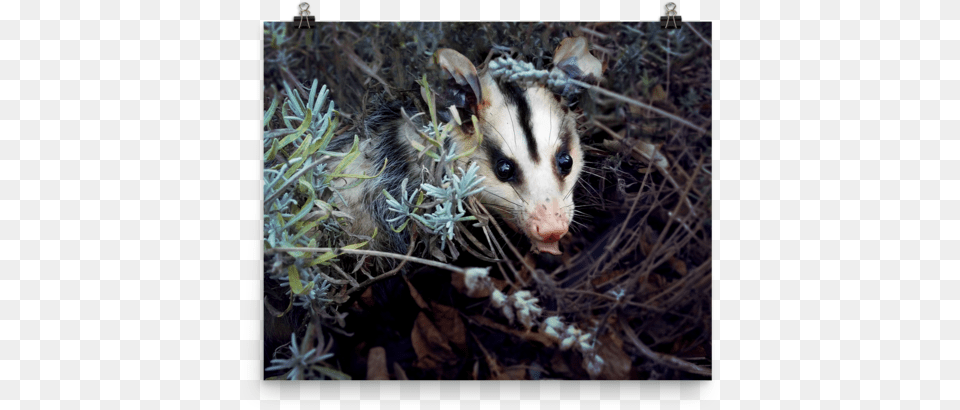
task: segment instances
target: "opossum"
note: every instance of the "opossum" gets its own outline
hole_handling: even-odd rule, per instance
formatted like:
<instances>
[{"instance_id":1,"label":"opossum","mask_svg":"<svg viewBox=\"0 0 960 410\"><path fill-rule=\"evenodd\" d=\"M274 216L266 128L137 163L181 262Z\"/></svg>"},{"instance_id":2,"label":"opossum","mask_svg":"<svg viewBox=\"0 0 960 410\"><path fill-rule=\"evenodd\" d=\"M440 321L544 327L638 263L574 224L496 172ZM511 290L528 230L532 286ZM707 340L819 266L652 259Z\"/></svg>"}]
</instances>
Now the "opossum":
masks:
<instances>
[{"instance_id":1,"label":"opossum","mask_svg":"<svg viewBox=\"0 0 960 410\"><path fill-rule=\"evenodd\" d=\"M576 126L575 115L569 107L570 101L540 85L522 85L493 77L485 66L480 73L465 56L451 49L439 49L432 59L452 86L440 95L437 112L448 113L448 103L457 109L463 124L455 127L447 142L454 141L464 152L475 146L474 126L482 133L482 144L469 156L458 161L454 168L464 168L473 161L479 166L478 175L484 177L478 199L515 230L523 232L532 244L532 251L561 255L558 242L566 234L573 218L575 206L572 191L584 166L584 156ZM404 195L400 187L405 178L408 191L421 185L421 161L433 161L428 157L418 155L411 142L424 144L415 127L422 127L429 115L416 115L419 103L410 98L398 98L393 100L378 99L358 131L362 155L348 165L345 174L374 174L387 164L380 176L360 182L348 177L334 180L346 211L355 218L347 229L350 233L371 236L376 228L378 235L372 246L405 253L408 239L404 234L395 234L387 220L391 217L383 190L398 198ZM590 53L587 41L580 37L565 38L554 53L553 64L575 79L593 83L598 81L602 71L600 61ZM354 139L351 134L333 141L332 147L349 148ZM470 121L472 115L477 117L476 125ZM413 121L403 117L403 113L413 117Z\"/></svg>"}]
</instances>

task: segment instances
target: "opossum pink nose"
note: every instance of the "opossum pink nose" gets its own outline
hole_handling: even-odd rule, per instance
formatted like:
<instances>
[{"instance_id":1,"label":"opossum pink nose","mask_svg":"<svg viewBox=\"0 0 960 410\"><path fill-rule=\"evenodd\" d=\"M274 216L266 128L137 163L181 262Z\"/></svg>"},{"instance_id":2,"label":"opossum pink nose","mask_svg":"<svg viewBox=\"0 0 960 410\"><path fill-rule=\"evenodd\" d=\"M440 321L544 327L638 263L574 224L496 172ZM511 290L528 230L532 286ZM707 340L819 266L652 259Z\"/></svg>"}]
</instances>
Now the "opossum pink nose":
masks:
<instances>
[{"instance_id":1,"label":"opossum pink nose","mask_svg":"<svg viewBox=\"0 0 960 410\"><path fill-rule=\"evenodd\" d=\"M534 210L530 215L526 226L528 234L534 239L543 242L550 243L559 241L568 231L568 219L565 213L560 210L559 201L553 201L537 204Z\"/></svg>"},{"instance_id":2,"label":"opossum pink nose","mask_svg":"<svg viewBox=\"0 0 960 410\"><path fill-rule=\"evenodd\" d=\"M566 234L568 230L565 224L560 225L554 224L538 224L536 227L537 232L544 242L554 242L559 241L562 236Z\"/></svg>"}]
</instances>

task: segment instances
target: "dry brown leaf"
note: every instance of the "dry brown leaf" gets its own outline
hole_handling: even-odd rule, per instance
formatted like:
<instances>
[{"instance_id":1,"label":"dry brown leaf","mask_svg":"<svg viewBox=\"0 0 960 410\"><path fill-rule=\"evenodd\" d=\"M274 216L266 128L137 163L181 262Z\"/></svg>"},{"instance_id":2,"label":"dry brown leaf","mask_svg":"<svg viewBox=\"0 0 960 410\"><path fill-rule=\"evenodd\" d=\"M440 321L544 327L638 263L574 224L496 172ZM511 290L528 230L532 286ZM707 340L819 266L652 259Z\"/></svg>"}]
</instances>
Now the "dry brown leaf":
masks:
<instances>
[{"instance_id":1,"label":"dry brown leaf","mask_svg":"<svg viewBox=\"0 0 960 410\"><path fill-rule=\"evenodd\" d=\"M428 309L428 305L406 276L402 274L402 276L406 283L407 283L410 295L421 309Z\"/></svg>"},{"instance_id":2,"label":"dry brown leaf","mask_svg":"<svg viewBox=\"0 0 960 410\"><path fill-rule=\"evenodd\" d=\"M686 264L681 260L671 256L669 262L672 268L681 276L686 276L687 272Z\"/></svg>"},{"instance_id":3,"label":"dry brown leaf","mask_svg":"<svg viewBox=\"0 0 960 410\"><path fill-rule=\"evenodd\" d=\"M657 292L663 289L667 286L667 280L662 275L655 273L651 273L647 278L646 282L643 282L643 278L641 276L640 281L647 287L648 291Z\"/></svg>"},{"instance_id":4,"label":"dry brown leaf","mask_svg":"<svg viewBox=\"0 0 960 410\"><path fill-rule=\"evenodd\" d=\"M640 247L641 251L644 256L649 256L653 249L653 244L651 240L652 233L646 230L645 230L641 236Z\"/></svg>"},{"instance_id":5,"label":"dry brown leaf","mask_svg":"<svg viewBox=\"0 0 960 410\"><path fill-rule=\"evenodd\" d=\"M667 98L667 94L663 87L658 83L651 91L651 100L655 102L662 101Z\"/></svg>"},{"instance_id":6,"label":"dry brown leaf","mask_svg":"<svg viewBox=\"0 0 960 410\"><path fill-rule=\"evenodd\" d=\"M368 287L361 295L360 300L363 305L368 306L374 306L375 302L373 296L372 287Z\"/></svg>"},{"instance_id":7,"label":"dry brown leaf","mask_svg":"<svg viewBox=\"0 0 960 410\"><path fill-rule=\"evenodd\" d=\"M455 360L456 356L453 352L446 337L442 334L430 320L424 312L421 312L416 319L414 327L411 333L411 339L413 347L418 357L416 366L422 369L435 369L444 363Z\"/></svg>"},{"instance_id":8,"label":"dry brown leaf","mask_svg":"<svg viewBox=\"0 0 960 410\"><path fill-rule=\"evenodd\" d=\"M459 312L454 308L436 303L431 302L432 309L435 325L442 334L446 336L447 340L462 351L466 351L467 347L466 342L466 329L459 315Z\"/></svg>"},{"instance_id":9,"label":"dry brown leaf","mask_svg":"<svg viewBox=\"0 0 960 410\"><path fill-rule=\"evenodd\" d=\"M569 359L565 353L557 349L551 359L550 366L551 372L555 375L564 377L570 379L576 378L577 376L570 367Z\"/></svg>"},{"instance_id":10,"label":"dry brown leaf","mask_svg":"<svg viewBox=\"0 0 960 410\"><path fill-rule=\"evenodd\" d=\"M632 362L630 356L624 352L622 339L612 332L608 332L599 339L600 345L597 353L604 361L603 367L598 378L608 380L623 380L628 379Z\"/></svg>"},{"instance_id":11,"label":"dry brown leaf","mask_svg":"<svg viewBox=\"0 0 960 410\"><path fill-rule=\"evenodd\" d=\"M526 368L519 366L513 366L504 370L495 378L498 380L526 380Z\"/></svg>"},{"instance_id":12,"label":"dry brown leaf","mask_svg":"<svg viewBox=\"0 0 960 410\"><path fill-rule=\"evenodd\" d=\"M389 374L387 367L386 353L384 348L379 346L370 349L367 361L367 380L389 380Z\"/></svg>"},{"instance_id":13,"label":"dry brown leaf","mask_svg":"<svg viewBox=\"0 0 960 410\"><path fill-rule=\"evenodd\" d=\"M519 331L493 321L480 315L470 316L470 319L480 325L496 329L502 332L510 334L521 338L527 341L534 341L544 345L545 346L552 346L557 345L555 341L543 333L528 331Z\"/></svg>"}]
</instances>

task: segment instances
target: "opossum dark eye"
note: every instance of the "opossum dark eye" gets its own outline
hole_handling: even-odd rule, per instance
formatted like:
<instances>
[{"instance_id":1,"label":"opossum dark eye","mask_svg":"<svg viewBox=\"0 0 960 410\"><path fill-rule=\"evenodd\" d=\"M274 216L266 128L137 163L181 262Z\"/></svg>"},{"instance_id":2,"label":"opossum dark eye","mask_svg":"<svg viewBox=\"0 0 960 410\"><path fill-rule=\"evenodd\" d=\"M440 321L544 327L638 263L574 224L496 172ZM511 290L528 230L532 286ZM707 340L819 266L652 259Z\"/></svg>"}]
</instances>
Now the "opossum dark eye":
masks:
<instances>
[{"instance_id":1,"label":"opossum dark eye","mask_svg":"<svg viewBox=\"0 0 960 410\"><path fill-rule=\"evenodd\" d=\"M570 173L573 165L573 160L569 153L565 151L561 151L556 155L557 166L559 170L562 175L566 175Z\"/></svg>"},{"instance_id":2,"label":"opossum dark eye","mask_svg":"<svg viewBox=\"0 0 960 410\"><path fill-rule=\"evenodd\" d=\"M495 174L499 180L505 182L510 180L514 177L516 172L514 163L511 161L506 159L502 159L497 162L495 169Z\"/></svg>"}]
</instances>

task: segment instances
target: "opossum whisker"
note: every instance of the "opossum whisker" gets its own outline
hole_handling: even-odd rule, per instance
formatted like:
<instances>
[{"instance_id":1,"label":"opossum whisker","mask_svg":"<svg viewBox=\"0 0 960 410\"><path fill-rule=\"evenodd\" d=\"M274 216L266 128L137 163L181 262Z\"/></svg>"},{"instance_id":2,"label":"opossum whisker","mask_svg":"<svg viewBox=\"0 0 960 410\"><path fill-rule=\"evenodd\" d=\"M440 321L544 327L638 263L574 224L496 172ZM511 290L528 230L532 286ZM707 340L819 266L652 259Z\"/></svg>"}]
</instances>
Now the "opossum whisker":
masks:
<instances>
[{"instance_id":1,"label":"opossum whisker","mask_svg":"<svg viewBox=\"0 0 960 410\"><path fill-rule=\"evenodd\" d=\"M508 115L506 116L510 119L512 130L513 128L514 134L514 142L516 145L517 141L517 137L518 133L517 134L516 126L513 119L513 113L512 113L508 111Z\"/></svg>"},{"instance_id":2,"label":"opossum whisker","mask_svg":"<svg viewBox=\"0 0 960 410\"><path fill-rule=\"evenodd\" d=\"M487 203L483 205L499 210L503 215L508 215L515 220L520 220L519 215L516 214L515 208L509 208L504 206L491 203Z\"/></svg>"},{"instance_id":3,"label":"opossum whisker","mask_svg":"<svg viewBox=\"0 0 960 410\"><path fill-rule=\"evenodd\" d=\"M601 179L605 179L603 176L595 172L586 170L586 168L584 168L581 172L592 175Z\"/></svg>"},{"instance_id":4,"label":"opossum whisker","mask_svg":"<svg viewBox=\"0 0 960 410\"><path fill-rule=\"evenodd\" d=\"M574 228L579 228L584 227L587 225L586 224L580 221L576 220L571 220L570 222L570 226Z\"/></svg>"},{"instance_id":5,"label":"opossum whisker","mask_svg":"<svg viewBox=\"0 0 960 410\"><path fill-rule=\"evenodd\" d=\"M590 218L584 218L582 217L578 219L571 219L570 224L570 228L575 229L578 231L582 228L588 227L587 226L587 224L579 219L592 219Z\"/></svg>"},{"instance_id":6,"label":"opossum whisker","mask_svg":"<svg viewBox=\"0 0 960 410\"><path fill-rule=\"evenodd\" d=\"M526 204L527 204L527 202L523 197L513 184L508 184L517 194L518 198Z\"/></svg>"},{"instance_id":7,"label":"opossum whisker","mask_svg":"<svg viewBox=\"0 0 960 410\"><path fill-rule=\"evenodd\" d=\"M496 126L491 123L487 122L485 122L485 124L489 124L493 130L497 133L500 138L504 143L503 145L507 147L510 152L512 157L516 158L516 154L513 152L512 147L511 145L506 143L505 139L502 135L502 134L496 127Z\"/></svg>"},{"instance_id":8,"label":"opossum whisker","mask_svg":"<svg viewBox=\"0 0 960 410\"><path fill-rule=\"evenodd\" d=\"M593 219L593 216L584 212L581 210L574 210L574 215L583 218L589 219Z\"/></svg>"},{"instance_id":9,"label":"opossum whisker","mask_svg":"<svg viewBox=\"0 0 960 410\"><path fill-rule=\"evenodd\" d=\"M601 201L587 200L582 200L581 202L577 204L577 208L580 209L597 209L601 208L602 203Z\"/></svg>"},{"instance_id":10,"label":"opossum whisker","mask_svg":"<svg viewBox=\"0 0 960 410\"><path fill-rule=\"evenodd\" d=\"M483 193L492 195L497 197L515 206L520 207L521 204L515 202L510 200L509 199L502 196L494 193L490 191L486 191Z\"/></svg>"},{"instance_id":11,"label":"opossum whisker","mask_svg":"<svg viewBox=\"0 0 960 410\"><path fill-rule=\"evenodd\" d=\"M550 121L549 135L553 135L552 130L553 119L553 115L551 115L547 117L549 117ZM559 138L559 131L556 136L551 140L550 146L552 146L554 142L558 140ZM551 108L552 111L557 111L556 108Z\"/></svg>"},{"instance_id":12,"label":"opossum whisker","mask_svg":"<svg viewBox=\"0 0 960 410\"><path fill-rule=\"evenodd\" d=\"M481 203L485 206L493 206L498 207L504 209L511 209L504 205L493 202L488 201L481 199ZM495 194L493 195L506 201L515 207L519 206L520 204L513 202L512 202L501 196Z\"/></svg>"},{"instance_id":13,"label":"opossum whisker","mask_svg":"<svg viewBox=\"0 0 960 410\"><path fill-rule=\"evenodd\" d=\"M584 162L583 169L599 172L603 171L601 168L593 166L586 162Z\"/></svg>"},{"instance_id":14,"label":"opossum whisker","mask_svg":"<svg viewBox=\"0 0 960 410\"><path fill-rule=\"evenodd\" d=\"M587 215L585 212L578 208L583 208L584 206L577 205L577 209L576 207L575 209L573 204L568 206L565 206L561 208L561 209L565 211L571 208L574 208L574 209L572 209L576 215Z\"/></svg>"},{"instance_id":15,"label":"opossum whisker","mask_svg":"<svg viewBox=\"0 0 960 410\"><path fill-rule=\"evenodd\" d=\"M602 196L598 188L584 182L578 181L578 184L584 188L598 197Z\"/></svg>"}]
</instances>

